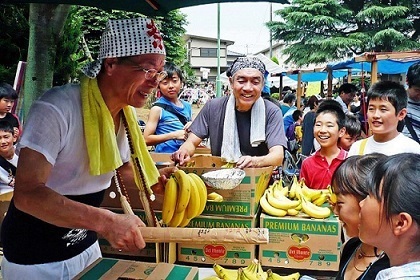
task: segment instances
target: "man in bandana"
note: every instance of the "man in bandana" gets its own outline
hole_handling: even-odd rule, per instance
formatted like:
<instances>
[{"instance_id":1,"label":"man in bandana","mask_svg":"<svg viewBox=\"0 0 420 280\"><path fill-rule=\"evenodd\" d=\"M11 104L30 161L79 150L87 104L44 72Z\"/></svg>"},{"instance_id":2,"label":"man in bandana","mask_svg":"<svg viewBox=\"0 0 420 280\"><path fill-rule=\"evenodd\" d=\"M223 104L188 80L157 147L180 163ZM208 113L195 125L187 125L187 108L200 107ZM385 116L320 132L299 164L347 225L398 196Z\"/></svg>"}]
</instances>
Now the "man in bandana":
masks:
<instances>
[{"instance_id":1,"label":"man in bandana","mask_svg":"<svg viewBox=\"0 0 420 280\"><path fill-rule=\"evenodd\" d=\"M257 58L251 57L241 57L236 59L227 72L233 93L229 96L214 99L207 102L190 127L191 133L186 141L172 156L172 160L182 165L190 160L196 148L205 138L209 138L212 156L221 156L225 162L236 163L236 167L241 168L272 166L280 166L283 161L283 149L287 143L284 132L282 114L278 106L269 101L262 98L261 93L264 86L264 75L266 71L265 65Z\"/></svg>"},{"instance_id":2,"label":"man in bandana","mask_svg":"<svg viewBox=\"0 0 420 280\"><path fill-rule=\"evenodd\" d=\"M141 250L146 245L139 229L145 225L136 215L117 214L105 209L98 208L114 174L122 174L126 186L135 188L133 170L139 171L144 187L151 191L152 186L161 184L159 173L149 155L139 129L133 107L144 107L149 94L166 75L163 69L165 61L165 51L160 34L152 20L144 18L110 20L102 36L98 60L89 63L83 70L85 74L80 85L71 84L51 89L33 104L25 125L25 129L18 147L20 158L18 165L13 199L2 226L2 238L4 253L2 269L3 279L72 279L101 255L97 239L97 233L106 239L114 248L125 251ZM164 179L171 170L164 170L160 178ZM130 156L134 164L129 163Z\"/></svg>"}]
</instances>

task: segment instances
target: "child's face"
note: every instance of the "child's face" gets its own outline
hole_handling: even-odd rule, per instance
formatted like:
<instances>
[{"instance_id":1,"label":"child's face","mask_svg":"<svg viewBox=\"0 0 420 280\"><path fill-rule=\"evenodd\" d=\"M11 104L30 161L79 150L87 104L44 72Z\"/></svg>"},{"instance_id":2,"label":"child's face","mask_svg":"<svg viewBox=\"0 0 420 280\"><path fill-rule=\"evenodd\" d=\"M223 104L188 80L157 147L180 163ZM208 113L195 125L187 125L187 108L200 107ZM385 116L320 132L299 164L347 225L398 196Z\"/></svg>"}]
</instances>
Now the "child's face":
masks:
<instances>
[{"instance_id":1,"label":"child's face","mask_svg":"<svg viewBox=\"0 0 420 280\"><path fill-rule=\"evenodd\" d=\"M383 207L383 203L379 201L372 196L368 196L359 203L360 207L360 215L359 236L362 241L363 242L371 245L385 250L387 241L389 242L392 232L391 227L388 221L385 217L385 215L382 211Z\"/></svg>"},{"instance_id":2,"label":"child's face","mask_svg":"<svg viewBox=\"0 0 420 280\"><path fill-rule=\"evenodd\" d=\"M16 140L12 133L0 130L0 155L6 155L14 148L13 146L13 142Z\"/></svg>"},{"instance_id":3,"label":"child's face","mask_svg":"<svg viewBox=\"0 0 420 280\"><path fill-rule=\"evenodd\" d=\"M420 102L420 86L414 86L414 85L408 88L408 94L409 98L416 102Z\"/></svg>"},{"instance_id":4,"label":"child's face","mask_svg":"<svg viewBox=\"0 0 420 280\"><path fill-rule=\"evenodd\" d=\"M350 135L346 132L341 138L340 136L339 142L339 146L343 149L347 151L349 151L352 144L357 141L357 136L352 136Z\"/></svg>"},{"instance_id":5,"label":"child's face","mask_svg":"<svg viewBox=\"0 0 420 280\"><path fill-rule=\"evenodd\" d=\"M406 109L402 109L397 115L395 108L388 100L378 99L370 99L368 106L367 115L368 119L369 127L374 135L387 135L392 133L396 131L399 122L405 117L406 113Z\"/></svg>"},{"instance_id":6,"label":"child's face","mask_svg":"<svg viewBox=\"0 0 420 280\"><path fill-rule=\"evenodd\" d=\"M178 98L178 94L182 86L182 83L177 73L173 73L172 77L168 77L163 80L159 83L159 88L162 94L166 97L171 98L169 99L174 99Z\"/></svg>"},{"instance_id":7,"label":"child's face","mask_svg":"<svg viewBox=\"0 0 420 280\"><path fill-rule=\"evenodd\" d=\"M337 194L337 202L333 208L334 214L338 215L339 218L342 224L347 236L352 237L357 237L359 232L358 225L359 227L359 218L360 208L358 199L353 195L349 194L343 195L345 194Z\"/></svg>"},{"instance_id":8,"label":"child's face","mask_svg":"<svg viewBox=\"0 0 420 280\"><path fill-rule=\"evenodd\" d=\"M332 147L337 146L339 137L343 136L345 132L345 128L339 128L336 115L326 112L327 113L322 113L318 115L315 121L314 130L314 136L322 148Z\"/></svg>"},{"instance_id":9,"label":"child's face","mask_svg":"<svg viewBox=\"0 0 420 280\"><path fill-rule=\"evenodd\" d=\"M12 109L15 101L12 99L6 98L4 97L0 99L0 113L2 113L4 114L8 112L11 112Z\"/></svg>"}]
</instances>

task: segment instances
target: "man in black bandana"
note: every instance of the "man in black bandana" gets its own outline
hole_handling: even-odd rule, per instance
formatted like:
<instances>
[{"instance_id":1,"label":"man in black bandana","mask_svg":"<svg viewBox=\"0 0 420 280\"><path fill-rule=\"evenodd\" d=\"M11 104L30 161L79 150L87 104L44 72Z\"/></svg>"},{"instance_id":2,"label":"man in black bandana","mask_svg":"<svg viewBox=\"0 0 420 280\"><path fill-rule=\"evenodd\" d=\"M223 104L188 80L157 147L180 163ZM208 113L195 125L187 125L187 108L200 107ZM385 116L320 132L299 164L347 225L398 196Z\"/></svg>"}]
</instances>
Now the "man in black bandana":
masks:
<instances>
[{"instance_id":1,"label":"man in black bandana","mask_svg":"<svg viewBox=\"0 0 420 280\"><path fill-rule=\"evenodd\" d=\"M236 163L236 167L241 168L272 166L278 166L282 164L283 158L283 147L286 147L286 140L283 125L282 115L279 107L261 97L261 93L264 86L264 75L266 71L265 65L256 57L238 57L227 72L233 93L229 96L214 99L207 102L190 127L191 132L186 142L172 156L173 161L183 164L189 161L197 146L207 137L210 141L211 153L215 156L221 156L223 160L227 162Z\"/></svg>"}]
</instances>

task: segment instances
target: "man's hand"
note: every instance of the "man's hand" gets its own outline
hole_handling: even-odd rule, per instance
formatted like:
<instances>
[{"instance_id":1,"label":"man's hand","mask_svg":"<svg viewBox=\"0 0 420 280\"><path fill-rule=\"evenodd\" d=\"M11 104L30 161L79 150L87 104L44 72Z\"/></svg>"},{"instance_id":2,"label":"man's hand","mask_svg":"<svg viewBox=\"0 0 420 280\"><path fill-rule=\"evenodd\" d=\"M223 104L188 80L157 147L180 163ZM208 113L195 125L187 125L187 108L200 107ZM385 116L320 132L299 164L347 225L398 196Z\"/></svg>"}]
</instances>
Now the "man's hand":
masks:
<instances>
[{"instance_id":1,"label":"man's hand","mask_svg":"<svg viewBox=\"0 0 420 280\"><path fill-rule=\"evenodd\" d=\"M156 194L164 194L164 188L167 181L171 175L172 174L179 169L175 166L169 166L171 167L166 167L159 169L160 176L159 179L158 183L152 186L153 192Z\"/></svg>"},{"instance_id":2,"label":"man's hand","mask_svg":"<svg viewBox=\"0 0 420 280\"><path fill-rule=\"evenodd\" d=\"M182 129L183 130L177 130L171 133L172 137L172 139L183 140L185 141L188 137L188 135L187 131Z\"/></svg>"},{"instance_id":3,"label":"man's hand","mask_svg":"<svg viewBox=\"0 0 420 280\"><path fill-rule=\"evenodd\" d=\"M102 231L97 233L102 236L110 243L112 247L122 251L130 252L134 252L143 249L146 245L141 233L140 228L146 226L143 222L138 216L127 214L118 214L112 213L112 215L108 225L104 224Z\"/></svg>"},{"instance_id":4,"label":"man's hand","mask_svg":"<svg viewBox=\"0 0 420 280\"><path fill-rule=\"evenodd\" d=\"M174 152L171 156L171 160L175 162L175 163L179 163L181 166L190 161L190 156L187 150L186 149L182 149L182 146L178 151Z\"/></svg>"},{"instance_id":5,"label":"man's hand","mask_svg":"<svg viewBox=\"0 0 420 280\"><path fill-rule=\"evenodd\" d=\"M241 157L240 157L236 165L236 167L241 169L245 168L258 167L257 160L257 158L256 157L248 156L243 156Z\"/></svg>"}]
</instances>

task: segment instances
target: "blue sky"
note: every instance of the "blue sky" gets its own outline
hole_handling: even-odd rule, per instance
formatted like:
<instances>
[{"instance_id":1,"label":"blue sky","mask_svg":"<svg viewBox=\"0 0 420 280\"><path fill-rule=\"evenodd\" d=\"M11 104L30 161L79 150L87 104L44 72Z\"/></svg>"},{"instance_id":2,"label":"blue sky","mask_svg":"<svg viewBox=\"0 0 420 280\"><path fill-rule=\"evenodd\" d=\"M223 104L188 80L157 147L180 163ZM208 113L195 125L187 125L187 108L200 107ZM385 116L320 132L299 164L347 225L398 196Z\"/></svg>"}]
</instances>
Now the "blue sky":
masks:
<instances>
[{"instance_id":1,"label":"blue sky","mask_svg":"<svg viewBox=\"0 0 420 280\"><path fill-rule=\"evenodd\" d=\"M269 33L268 29L264 24L270 20L270 4L267 2L247 2L245 3L224 3L220 4L221 39L225 39L235 41L235 44L229 47L230 50L245 54L250 53L254 53L269 47ZM186 28L188 34L217 38L217 4L203 5L181 9L181 12L187 15L187 20L189 24ZM285 5L272 3L273 16L273 20L279 20L280 18L274 15L274 11L281 9Z\"/></svg>"}]
</instances>

